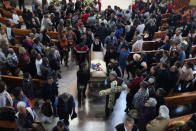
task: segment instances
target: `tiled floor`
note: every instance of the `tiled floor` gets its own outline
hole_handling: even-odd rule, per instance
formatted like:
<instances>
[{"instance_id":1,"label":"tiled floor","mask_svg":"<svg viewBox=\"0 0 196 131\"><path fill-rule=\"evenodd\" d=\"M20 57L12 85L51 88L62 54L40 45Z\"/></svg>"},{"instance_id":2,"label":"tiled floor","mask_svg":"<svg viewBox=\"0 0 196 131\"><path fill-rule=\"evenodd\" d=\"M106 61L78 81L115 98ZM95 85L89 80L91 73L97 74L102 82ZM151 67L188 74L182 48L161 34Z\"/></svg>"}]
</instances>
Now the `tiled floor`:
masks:
<instances>
[{"instance_id":1,"label":"tiled floor","mask_svg":"<svg viewBox=\"0 0 196 131\"><path fill-rule=\"evenodd\" d=\"M116 105L112 114L110 118L106 119L105 120L104 114L105 98L103 97L88 97L85 101L81 108L77 108L78 118L74 119L75 120L70 121L70 126L69 126L71 131L91 131L89 130L98 131L114 131L114 126L123 121L125 113L124 114L124 110L126 103L126 91L125 91L123 92L122 92L120 97L117 101ZM68 68L64 67L62 69L62 78L59 82L59 93L68 92L72 94L76 99L76 103L77 103L77 99L76 80L76 75L77 67L74 63L70 63L69 67ZM51 119L49 119L53 122L50 124L46 124L45 126L49 131L54 126L58 119L58 118L53 119L52 117Z\"/></svg>"}]
</instances>

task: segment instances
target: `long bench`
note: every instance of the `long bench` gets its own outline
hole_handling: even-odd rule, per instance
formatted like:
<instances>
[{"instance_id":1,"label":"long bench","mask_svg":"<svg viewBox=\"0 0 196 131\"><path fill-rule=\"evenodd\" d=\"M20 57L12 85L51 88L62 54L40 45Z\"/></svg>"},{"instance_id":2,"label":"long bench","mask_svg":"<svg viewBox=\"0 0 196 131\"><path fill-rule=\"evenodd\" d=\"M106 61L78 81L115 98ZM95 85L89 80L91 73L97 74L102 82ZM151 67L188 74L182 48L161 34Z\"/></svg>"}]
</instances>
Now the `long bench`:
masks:
<instances>
[{"instance_id":1,"label":"long bench","mask_svg":"<svg viewBox=\"0 0 196 131\"><path fill-rule=\"evenodd\" d=\"M195 102L196 102L196 91L192 91L194 92L179 93L173 96L171 96L165 97L165 99L167 103L168 106L170 107L174 107L178 105L191 104Z\"/></svg>"},{"instance_id":2,"label":"long bench","mask_svg":"<svg viewBox=\"0 0 196 131\"><path fill-rule=\"evenodd\" d=\"M0 22L4 24L8 24L6 23L10 22L10 20L4 17L0 16ZM11 27L14 27L15 23L14 25L14 22L11 22Z\"/></svg>"},{"instance_id":3,"label":"long bench","mask_svg":"<svg viewBox=\"0 0 196 131\"><path fill-rule=\"evenodd\" d=\"M0 8L0 12L2 15L2 16L12 19L12 13L11 12L6 10L2 8ZM21 17L19 17L19 20L22 24L23 22L23 18Z\"/></svg>"},{"instance_id":4,"label":"long bench","mask_svg":"<svg viewBox=\"0 0 196 131\"><path fill-rule=\"evenodd\" d=\"M16 86L22 87L23 81L23 77L19 77L6 75L0 75L1 78L2 76L2 78L6 83L7 84L12 84ZM42 87L43 81L44 80L36 79L32 79L34 83L34 86L37 87Z\"/></svg>"},{"instance_id":5,"label":"long bench","mask_svg":"<svg viewBox=\"0 0 196 131\"><path fill-rule=\"evenodd\" d=\"M174 122L181 121L185 122L189 120L193 115L194 114L191 114L183 116L175 118L174 118L170 120L169 125L168 127L170 127ZM166 130L169 131L173 131L173 129L169 128Z\"/></svg>"},{"instance_id":6,"label":"long bench","mask_svg":"<svg viewBox=\"0 0 196 131\"><path fill-rule=\"evenodd\" d=\"M32 31L27 29L22 29L12 28L13 31L16 36L25 36L29 35ZM58 32L55 32L49 31L48 34L49 35L51 39L55 39L58 40ZM1 27L1 29L6 29L6 27Z\"/></svg>"},{"instance_id":7,"label":"long bench","mask_svg":"<svg viewBox=\"0 0 196 131\"><path fill-rule=\"evenodd\" d=\"M18 131L18 128L15 121L0 121L0 128L13 129L15 129L15 131Z\"/></svg>"},{"instance_id":8,"label":"long bench","mask_svg":"<svg viewBox=\"0 0 196 131\"><path fill-rule=\"evenodd\" d=\"M9 11L14 10L18 13L17 14L21 16L23 11L10 5L10 2L8 1L4 1L3 4L4 8Z\"/></svg>"},{"instance_id":9,"label":"long bench","mask_svg":"<svg viewBox=\"0 0 196 131\"><path fill-rule=\"evenodd\" d=\"M158 41L156 40L152 41L143 41L143 45L142 50L147 51L157 50L159 48L161 48L159 47L163 44L162 43L159 39Z\"/></svg>"}]
</instances>

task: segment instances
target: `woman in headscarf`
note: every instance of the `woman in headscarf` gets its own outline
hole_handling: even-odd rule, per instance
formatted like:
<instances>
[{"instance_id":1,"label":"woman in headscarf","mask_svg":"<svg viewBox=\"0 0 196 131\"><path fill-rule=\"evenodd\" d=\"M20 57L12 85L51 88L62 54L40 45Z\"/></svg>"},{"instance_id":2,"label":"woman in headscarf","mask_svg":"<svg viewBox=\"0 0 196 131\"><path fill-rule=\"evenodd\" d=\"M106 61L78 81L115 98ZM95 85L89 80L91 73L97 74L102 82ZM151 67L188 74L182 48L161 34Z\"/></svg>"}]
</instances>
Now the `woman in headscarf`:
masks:
<instances>
[{"instance_id":1,"label":"woman in headscarf","mask_svg":"<svg viewBox=\"0 0 196 131\"><path fill-rule=\"evenodd\" d=\"M163 105L161 106L160 106L159 110L159 114L155 119L151 121L147 124L146 129L148 131L166 131L167 128L170 120L169 113L169 108L168 110L167 106Z\"/></svg>"}]
</instances>

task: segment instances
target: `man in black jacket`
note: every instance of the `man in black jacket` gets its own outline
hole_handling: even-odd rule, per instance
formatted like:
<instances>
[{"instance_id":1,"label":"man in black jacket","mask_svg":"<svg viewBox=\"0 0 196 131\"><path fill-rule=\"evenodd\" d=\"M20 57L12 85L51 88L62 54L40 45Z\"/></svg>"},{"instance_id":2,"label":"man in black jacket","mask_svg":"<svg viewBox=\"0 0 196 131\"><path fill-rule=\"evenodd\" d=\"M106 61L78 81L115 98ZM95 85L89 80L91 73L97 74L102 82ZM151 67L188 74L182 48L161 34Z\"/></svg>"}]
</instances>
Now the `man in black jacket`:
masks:
<instances>
[{"instance_id":1,"label":"man in black jacket","mask_svg":"<svg viewBox=\"0 0 196 131\"><path fill-rule=\"evenodd\" d=\"M80 64L80 68L78 72L77 73L77 82L78 96L78 103L80 108L82 100L82 98L81 100L83 94L83 98L86 98L85 92L86 92L87 85L90 78L90 72L87 65L86 64L82 64L81 66Z\"/></svg>"},{"instance_id":2,"label":"man in black jacket","mask_svg":"<svg viewBox=\"0 0 196 131\"><path fill-rule=\"evenodd\" d=\"M48 77L46 81L44 83L42 87L41 94L42 92L42 97L44 101L50 100L52 102L53 110L54 115L56 115L56 109L54 105L55 100L58 95L58 87L56 83L53 79L52 77Z\"/></svg>"},{"instance_id":3,"label":"man in black jacket","mask_svg":"<svg viewBox=\"0 0 196 131\"><path fill-rule=\"evenodd\" d=\"M115 127L117 131L138 131L137 127L134 125L134 119L133 119L129 117L127 117L125 121L125 122L120 124Z\"/></svg>"}]
</instances>

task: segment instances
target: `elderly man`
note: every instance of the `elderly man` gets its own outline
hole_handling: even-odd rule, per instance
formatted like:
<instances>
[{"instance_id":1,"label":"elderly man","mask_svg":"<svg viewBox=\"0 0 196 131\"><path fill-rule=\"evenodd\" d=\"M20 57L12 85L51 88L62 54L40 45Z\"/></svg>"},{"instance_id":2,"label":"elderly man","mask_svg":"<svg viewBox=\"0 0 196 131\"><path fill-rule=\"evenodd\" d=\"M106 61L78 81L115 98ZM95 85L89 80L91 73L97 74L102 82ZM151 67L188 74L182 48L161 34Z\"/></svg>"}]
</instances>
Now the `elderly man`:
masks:
<instances>
[{"instance_id":1,"label":"elderly man","mask_svg":"<svg viewBox=\"0 0 196 131\"><path fill-rule=\"evenodd\" d=\"M135 123L133 118L127 117L125 121L125 122L120 124L115 127L117 131L138 131L137 127L133 124Z\"/></svg>"},{"instance_id":2,"label":"elderly man","mask_svg":"<svg viewBox=\"0 0 196 131\"><path fill-rule=\"evenodd\" d=\"M17 127L18 127L20 131L27 131L31 128L33 127L33 123L36 121L38 121L37 119L37 115L35 113L30 107L26 107L26 103L21 101L19 103L18 101L17 108L18 112L16 114L16 121Z\"/></svg>"},{"instance_id":3,"label":"elderly man","mask_svg":"<svg viewBox=\"0 0 196 131\"><path fill-rule=\"evenodd\" d=\"M115 104L116 100L120 95L120 93L121 91L126 89L127 87L127 86L123 81L121 78L117 77L117 73L115 71L111 71L108 78L105 81L105 87L109 89L106 89L99 92L99 95L102 96L106 96L106 104L105 109L106 117L108 117L112 111Z\"/></svg>"}]
</instances>

